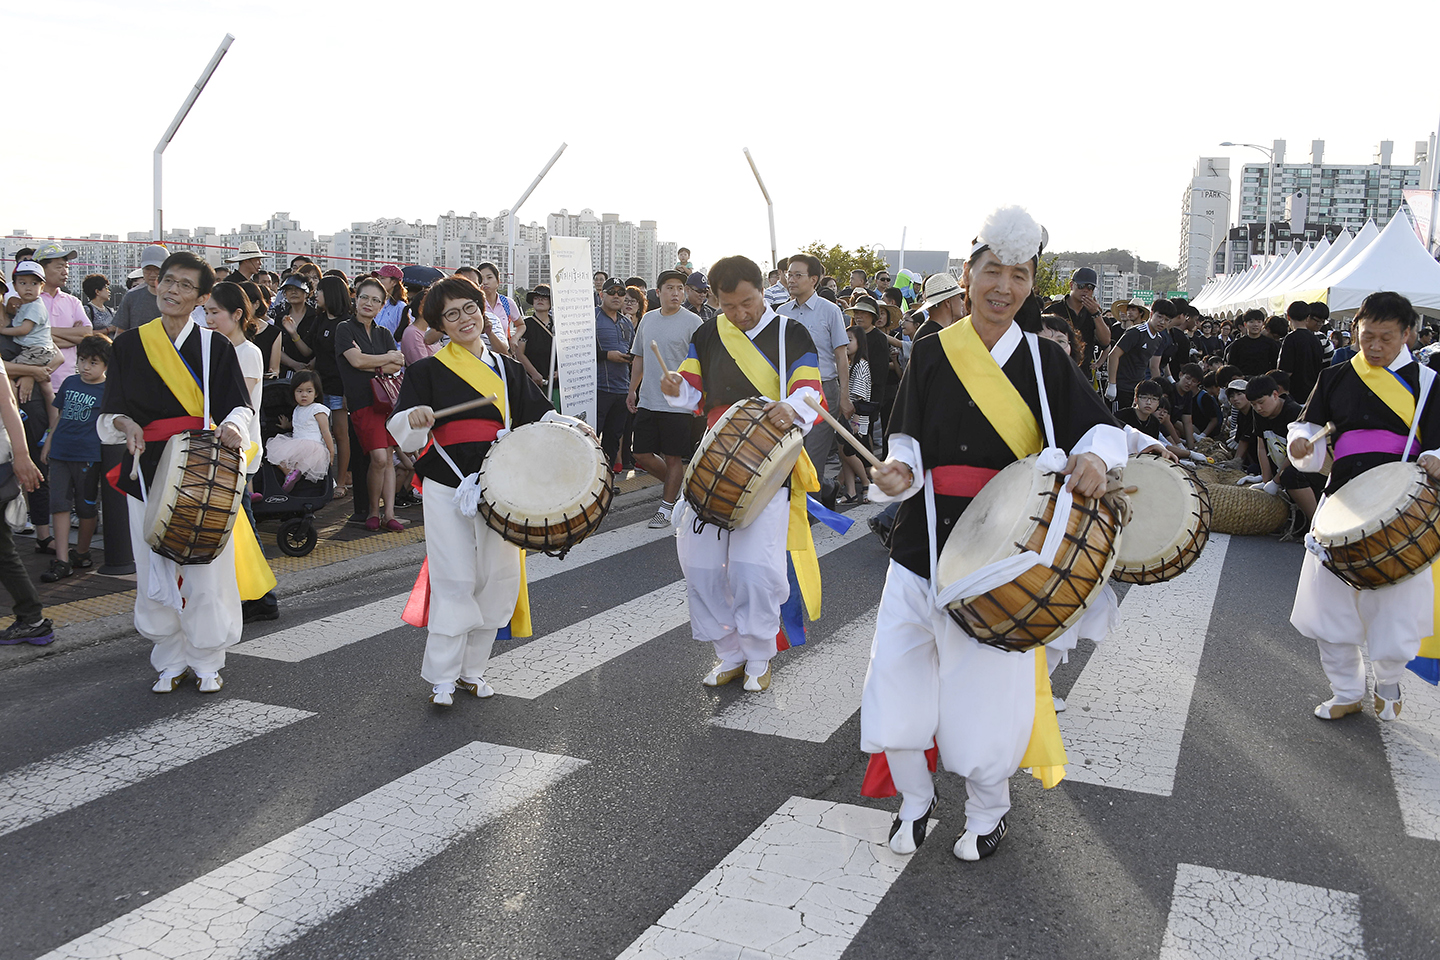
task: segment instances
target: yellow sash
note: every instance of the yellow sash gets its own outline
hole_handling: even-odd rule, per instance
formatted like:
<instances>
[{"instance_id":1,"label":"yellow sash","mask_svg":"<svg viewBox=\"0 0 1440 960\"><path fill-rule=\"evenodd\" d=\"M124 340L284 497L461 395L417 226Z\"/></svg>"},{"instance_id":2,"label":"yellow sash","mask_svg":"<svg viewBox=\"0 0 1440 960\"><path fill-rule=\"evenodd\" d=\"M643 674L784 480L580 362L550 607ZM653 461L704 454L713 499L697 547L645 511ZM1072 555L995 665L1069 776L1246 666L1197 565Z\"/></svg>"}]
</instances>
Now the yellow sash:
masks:
<instances>
[{"instance_id":1,"label":"yellow sash","mask_svg":"<svg viewBox=\"0 0 1440 960\"><path fill-rule=\"evenodd\" d=\"M474 389L481 396L499 396L497 406L508 425L508 397L504 382L489 366L473 353L451 342L435 354L437 359ZM510 624L512 638L524 638L532 636L533 630L531 618L525 550L517 547L520 553L520 587L515 609Z\"/></svg>"},{"instance_id":2,"label":"yellow sash","mask_svg":"<svg viewBox=\"0 0 1440 960\"><path fill-rule=\"evenodd\" d=\"M481 396L499 396L497 406L505 423L509 423L508 398L504 383L491 367L468 350L451 342L434 355L438 360L475 390Z\"/></svg>"},{"instance_id":3,"label":"yellow sash","mask_svg":"<svg viewBox=\"0 0 1440 960\"><path fill-rule=\"evenodd\" d=\"M204 417L204 395L164 329L162 319L157 318L139 327L140 338L149 362L191 417ZM236 517L232 533L237 584L242 601L261 598L276 586L277 581L266 561L248 517L242 508ZM247 461L253 454L253 450L247 452Z\"/></svg>"},{"instance_id":4,"label":"yellow sash","mask_svg":"<svg viewBox=\"0 0 1440 960\"><path fill-rule=\"evenodd\" d=\"M1372 366L1365 359L1362 353L1357 352L1351 359L1351 366L1360 377L1363 383L1393 411L1400 417L1407 427L1411 425L1416 412L1416 400L1407 387L1391 372L1385 368Z\"/></svg>"},{"instance_id":5,"label":"yellow sash","mask_svg":"<svg viewBox=\"0 0 1440 960\"><path fill-rule=\"evenodd\" d=\"M1034 414L985 346L968 317L947 327L937 335L956 374L979 409L1018 459L1040 452L1044 444ZM1055 711L1046 655L1042 648L1033 652L1036 665L1035 690L1035 710L1031 736L1021 764L1029 768L1046 789L1060 783L1065 774L1066 755ZM1037 379L1044 374L1036 370Z\"/></svg>"},{"instance_id":6,"label":"yellow sash","mask_svg":"<svg viewBox=\"0 0 1440 960\"><path fill-rule=\"evenodd\" d=\"M1018 459L1039 453L1043 447L1043 440L1034 414L985 346L968 317L950 325L938 334L947 357L958 377L977 406Z\"/></svg>"},{"instance_id":7,"label":"yellow sash","mask_svg":"<svg viewBox=\"0 0 1440 960\"><path fill-rule=\"evenodd\" d=\"M820 490L819 476L803 449L790 477L790 507L787 531L787 550L791 555L801 593L811 620L818 619L821 611L822 589L818 560L807 514L806 494ZM782 384L782 372L776 370L751 339L721 313L717 318L717 328L722 344L745 376L762 395L782 399L787 395ZM787 318L777 314L778 336L785 337Z\"/></svg>"}]
</instances>

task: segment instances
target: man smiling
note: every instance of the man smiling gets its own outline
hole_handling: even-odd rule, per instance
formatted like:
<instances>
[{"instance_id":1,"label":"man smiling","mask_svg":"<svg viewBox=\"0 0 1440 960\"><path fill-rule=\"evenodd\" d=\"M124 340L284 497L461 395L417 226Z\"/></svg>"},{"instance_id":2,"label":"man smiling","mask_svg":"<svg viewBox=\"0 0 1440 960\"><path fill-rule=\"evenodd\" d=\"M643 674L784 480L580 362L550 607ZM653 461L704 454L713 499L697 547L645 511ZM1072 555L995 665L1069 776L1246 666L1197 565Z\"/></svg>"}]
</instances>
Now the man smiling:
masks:
<instances>
[{"instance_id":1,"label":"man smiling","mask_svg":"<svg viewBox=\"0 0 1440 960\"><path fill-rule=\"evenodd\" d=\"M870 796L904 795L890 835L893 851L908 855L923 841L936 796L924 751L936 742L947 769L966 778L966 826L952 849L957 858L974 861L994 853L1007 831L1009 778L1025 760L1048 787L1063 776L1063 750L1039 734L1056 729L1052 697L1037 695L1036 651L1019 654L980 644L935 603L933 562L963 512L998 470L1049 445L1068 451L1067 486L1081 496L1099 496L1106 487L1106 471L1125 463L1127 438L1061 347L1021 328L1039 323L1039 302L1032 292L1045 232L1021 207L1009 207L991 213L975 241L961 281L969 292L970 316L916 342L891 415L890 458L873 471L872 501L902 500L893 533L891 554L862 701L861 746L873 755L865 792ZM1043 433L1039 423L1042 406L1050 410Z\"/></svg>"},{"instance_id":2,"label":"man smiling","mask_svg":"<svg viewBox=\"0 0 1440 960\"><path fill-rule=\"evenodd\" d=\"M210 296L215 274L206 261L187 251L168 256L159 267L159 317L115 339L97 430L102 443L126 443L127 451L112 481L128 496L131 540L138 568L134 618L137 631L154 643L150 662L160 673L152 688L155 693L171 693L193 672L202 693L220 691L227 648L240 640L242 591L237 581L236 554L241 551L248 574L245 599L259 597L276 584L261 555L258 562L264 573L252 565L260 547L242 512L224 550L210 563L180 566L153 553L146 541L146 499L163 493L155 487L159 462L170 437L184 431L206 429L205 414L218 423L215 434L222 445L243 452L253 412L234 346L226 339L194 324L190 313ZM131 479L132 465L139 463L140 479Z\"/></svg>"}]
</instances>

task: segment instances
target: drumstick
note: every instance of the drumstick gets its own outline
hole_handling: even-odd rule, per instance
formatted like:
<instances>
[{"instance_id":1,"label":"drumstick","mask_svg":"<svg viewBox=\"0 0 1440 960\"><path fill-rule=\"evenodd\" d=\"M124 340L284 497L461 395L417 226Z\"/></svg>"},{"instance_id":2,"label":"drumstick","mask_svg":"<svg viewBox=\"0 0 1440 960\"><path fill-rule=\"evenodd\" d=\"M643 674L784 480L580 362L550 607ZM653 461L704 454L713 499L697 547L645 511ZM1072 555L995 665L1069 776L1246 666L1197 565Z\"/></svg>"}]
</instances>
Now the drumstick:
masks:
<instances>
[{"instance_id":1,"label":"drumstick","mask_svg":"<svg viewBox=\"0 0 1440 960\"><path fill-rule=\"evenodd\" d=\"M445 417L465 412L482 406L494 404L499 399L498 395L491 395L485 397L450 406L434 412L434 416L437 420Z\"/></svg>"},{"instance_id":2,"label":"drumstick","mask_svg":"<svg viewBox=\"0 0 1440 960\"><path fill-rule=\"evenodd\" d=\"M804 401L812 408L854 449L873 466L879 468L883 466L882 462L871 453L867 445L861 442L845 427L840 423L811 396L807 395Z\"/></svg>"},{"instance_id":3,"label":"drumstick","mask_svg":"<svg viewBox=\"0 0 1440 960\"><path fill-rule=\"evenodd\" d=\"M651 348L663 372L663 376L669 376L671 373L659 349L656 341L652 340L650 343Z\"/></svg>"}]
</instances>

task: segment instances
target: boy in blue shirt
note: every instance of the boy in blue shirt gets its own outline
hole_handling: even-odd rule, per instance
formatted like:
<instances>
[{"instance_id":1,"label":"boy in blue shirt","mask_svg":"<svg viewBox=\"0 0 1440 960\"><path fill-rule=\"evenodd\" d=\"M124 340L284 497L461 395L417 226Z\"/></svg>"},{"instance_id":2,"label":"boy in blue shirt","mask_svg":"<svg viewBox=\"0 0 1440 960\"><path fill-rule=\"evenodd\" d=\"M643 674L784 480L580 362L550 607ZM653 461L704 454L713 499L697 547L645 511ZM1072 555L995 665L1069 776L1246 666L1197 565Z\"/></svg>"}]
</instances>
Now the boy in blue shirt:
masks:
<instances>
[{"instance_id":1,"label":"boy in blue shirt","mask_svg":"<svg viewBox=\"0 0 1440 960\"><path fill-rule=\"evenodd\" d=\"M111 342L102 336L90 335L81 340L77 348L77 372L64 381L53 402L58 415L44 443L41 458L49 464L50 499L53 531L57 548L68 548L72 503L79 520L77 543L68 553L68 559L62 559L59 550L48 571L41 573L42 582L52 583L71 575L76 568L87 569L93 565L90 550L91 540L97 525L101 450L97 424L111 352Z\"/></svg>"}]
</instances>

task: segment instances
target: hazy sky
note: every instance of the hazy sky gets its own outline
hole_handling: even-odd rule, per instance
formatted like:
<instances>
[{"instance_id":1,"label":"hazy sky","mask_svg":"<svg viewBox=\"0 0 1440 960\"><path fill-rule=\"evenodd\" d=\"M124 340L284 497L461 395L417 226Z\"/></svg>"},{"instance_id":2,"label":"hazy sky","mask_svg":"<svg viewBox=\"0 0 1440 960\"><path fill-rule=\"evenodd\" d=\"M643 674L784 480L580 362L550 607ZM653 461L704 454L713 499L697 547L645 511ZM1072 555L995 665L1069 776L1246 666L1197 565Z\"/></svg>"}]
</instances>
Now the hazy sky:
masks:
<instances>
[{"instance_id":1,"label":"hazy sky","mask_svg":"<svg viewBox=\"0 0 1440 960\"><path fill-rule=\"evenodd\" d=\"M163 0L17 4L0 6L12 111L0 160L0 231L68 235L149 229L152 214L151 157L155 144L226 31L237 39L166 154L165 227L232 227L286 210L319 235L379 217L432 220L449 209L492 215L513 203L562 140L570 147L520 213L526 223L564 207L659 221L662 238L690 246L699 264L736 251L770 259L764 202L740 151L750 146L775 202L780 254L808 240L894 247L908 226L907 248L963 248L990 207L1020 202L1048 227L1054 249L1128 248L1171 265L1177 261L1180 199L1198 155L1231 154L1233 170L1259 153L1218 148L1218 142L1288 140L1290 158L1308 157L1310 139L1324 139L1334 161L1369 162L1380 139L1396 141L1396 161L1406 163L1440 117L1440 70L1411 45L1409 30L1433 17L1433 4L1408 0L1365 8L1326 1L1286 5L1216 0L1208 4L923 2L782 4L766 2L351 2Z\"/></svg>"}]
</instances>

